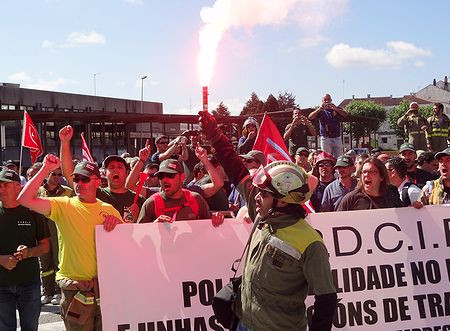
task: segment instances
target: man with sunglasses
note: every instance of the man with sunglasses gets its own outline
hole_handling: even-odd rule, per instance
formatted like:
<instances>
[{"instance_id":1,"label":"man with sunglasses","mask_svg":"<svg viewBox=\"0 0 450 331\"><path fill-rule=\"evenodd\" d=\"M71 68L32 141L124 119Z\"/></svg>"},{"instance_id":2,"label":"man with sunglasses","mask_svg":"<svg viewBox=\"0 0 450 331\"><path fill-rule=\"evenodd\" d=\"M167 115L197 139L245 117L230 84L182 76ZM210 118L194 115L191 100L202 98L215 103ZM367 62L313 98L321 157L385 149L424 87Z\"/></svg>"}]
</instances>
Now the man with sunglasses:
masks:
<instances>
[{"instance_id":1,"label":"man with sunglasses","mask_svg":"<svg viewBox=\"0 0 450 331\"><path fill-rule=\"evenodd\" d=\"M211 214L208 205L200 194L183 189L183 182L185 178L184 170L180 162L172 159L168 159L161 162L159 170L156 175L159 180L162 192L154 194L146 200L139 214L138 223L161 222L170 222L181 220L210 219L211 217L213 225L217 225L223 222L223 215L218 213Z\"/></svg>"},{"instance_id":2,"label":"man with sunglasses","mask_svg":"<svg viewBox=\"0 0 450 331\"><path fill-rule=\"evenodd\" d=\"M59 250L58 239L58 234L56 226L54 222L47 220L47 222L50 232L50 249L48 253L41 256L39 259L41 271L41 277L43 292L41 299L42 304L52 303L54 305L60 305L61 291L55 280L55 277L59 263L58 254ZM61 169L56 169L48 175L46 183L39 188L38 193L38 197L50 197L65 196L69 197L73 195L73 190L69 187L62 185L60 182L62 175Z\"/></svg>"},{"instance_id":3,"label":"man with sunglasses","mask_svg":"<svg viewBox=\"0 0 450 331\"><path fill-rule=\"evenodd\" d=\"M314 208L315 212L320 212L322 205L322 201L325 189L330 184L335 180L334 174L335 158L330 153L323 152L318 155L313 171L313 175L319 178L319 183L311 197L311 203Z\"/></svg>"},{"instance_id":4,"label":"man with sunglasses","mask_svg":"<svg viewBox=\"0 0 450 331\"><path fill-rule=\"evenodd\" d=\"M200 121L204 132L217 152L217 156L231 180L245 198L250 219L257 223L258 229L253 232L248 249L244 258L245 262L242 279L240 300L242 307L235 310L241 319L236 330L296 330L305 331L307 327L306 309L304 301L309 291L315 294L314 310L310 330L330 330L337 301L336 291L333 282L326 248L319 234L305 220L306 213L301 205L309 199L311 191L317 183L317 178L307 175L302 168L290 161L276 161L258 169L252 177L233 148L228 138L218 130L216 120L207 112L200 112Z\"/></svg>"},{"instance_id":5,"label":"man with sunglasses","mask_svg":"<svg viewBox=\"0 0 450 331\"><path fill-rule=\"evenodd\" d=\"M108 188L98 188L96 192L96 197L102 201L112 205L122 215L131 215L133 218L126 221L136 222L141 207L145 200L143 196L139 196L135 205L134 200L137 193L127 189L125 185L127 176L129 172L129 166L123 157L116 155L109 155L103 162L103 166L106 170L106 175L108 182ZM59 135L61 142L60 154L63 174L71 174L74 166L72 161L70 149L70 142L73 136L73 129L69 124L60 130ZM74 188L73 178L70 176L65 176L70 187ZM146 161L141 159L138 162L142 163Z\"/></svg>"},{"instance_id":6,"label":"man with sunglasses","mask_svg":"<svg viewBox=\"0 0 450 331\"><path fill-rule=\"evenodd\" d=\"M62 291L61 308L61 314L67 330L79 330L83 328L90 330L101 330L101 319L98 288L95 243L95 226L102 224L105 231L111 231L118 224L122 223L121 216L114 207L97 199L96 192L101 183L99 170L97 164L85 161L78 163L71 175L73 180L76 197L49 197L43 198L36 195L40 185L48 174L60 168L60 159L54 155L48 154L44 159L43 166L21 192L18 199L21 204L45 216L57 224L62 245L60 247L60 268L55 276Z\"/></svg>"}]
</instances>

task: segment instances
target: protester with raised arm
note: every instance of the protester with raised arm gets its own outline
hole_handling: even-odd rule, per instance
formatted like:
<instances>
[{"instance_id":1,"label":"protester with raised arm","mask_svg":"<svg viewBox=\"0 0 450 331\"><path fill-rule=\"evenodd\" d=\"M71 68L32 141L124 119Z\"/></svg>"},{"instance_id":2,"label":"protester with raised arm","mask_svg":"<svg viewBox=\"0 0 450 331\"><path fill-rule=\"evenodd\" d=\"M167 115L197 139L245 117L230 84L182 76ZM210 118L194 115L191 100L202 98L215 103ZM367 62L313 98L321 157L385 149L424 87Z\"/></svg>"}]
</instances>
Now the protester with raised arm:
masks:
<instances>
[{"instance_id":1,"label":"protester with raised arm","mask_svg":"<svg viewBox=\"0 0 450 331\"><path fill-rule=\"evenodd\" d=\"M38 197L36 194L44 179L52 172L60 168L60 160L56 155L48 154L44 159L43 166L35 176L28 182L19 195L18 200L23 205L55 222L59 230L61 243L60 250L60 268L55 277L62 291L61 306L61 314L67 330L91 330L101 330L101 314L98 302L99 298L95 244L95 225L103 225L104 230L111 231L118 224L122 223L121 216L114 207L97 199L96 191L100 184L100 174L97 164L85 161L78 163L70 176L73 184L76 196L72 197Z\"/></svg>"}]
</instances>

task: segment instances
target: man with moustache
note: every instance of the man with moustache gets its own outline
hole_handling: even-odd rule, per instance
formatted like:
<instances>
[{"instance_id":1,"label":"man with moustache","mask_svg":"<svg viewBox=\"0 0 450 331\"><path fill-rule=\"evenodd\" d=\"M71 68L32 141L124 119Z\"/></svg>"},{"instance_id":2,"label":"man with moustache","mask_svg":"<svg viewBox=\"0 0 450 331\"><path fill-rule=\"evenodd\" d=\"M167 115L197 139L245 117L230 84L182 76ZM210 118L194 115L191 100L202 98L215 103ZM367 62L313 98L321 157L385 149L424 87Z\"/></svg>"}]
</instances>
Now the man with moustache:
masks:
<instances>
[{"instance_id":1,"label":"man with moustache","mask_svg":"<svg viewBox=\"0 0 450 331\"><path fill-rule=\"evenodd\" d=\"M357 179L353 175L355 169L353 161L349 155L343 155L338 158L334 168L338 174L338 179L335 180L325 188L323 195L320 212L327 212L336 211L337 207L344 196L355 189L357 183Z\"/></svg>"},{"instance_id":2,"label":"man with moustache","mask_svg":"<svg viewBox=\"0 0 450 331\"><path fill-rule=\"evenodd\" d=\"M384 208L403 207L404 205L400 199L397 189L394 187L389 185L389 178L386 167L384 165L378 158L370 157L363 162L360 179L355 190L344 196L337 209L337 211L343 211L360 210Z\"/></svg>"},{"instance_id":3,"label":"man with moustache","mask_svg":"<svg viewBox=\"0 0 450 331\"><path fill-rule=\"evenodd\" d=\"M304 301L309 291L315 294L314 310L310 330L330 330L337 299L336 292L332 280L327 251L320 236L305 220L306 213L301 205L310 198L310 191L317 183L317 178L307 175L302 168L290 161L276 161L258 169L252 177L240 158L233 149L231 142L217 127L215 119L207 112L199 112L203 131L217 152L217 156L231 180L245 198L250 219L259 228L254 231L246 254L241 287L241 309L237 309L240 320L236 330L306 330L307 326Z\"/></svg>"},{"instance_id":4,"label":"man with moustache","mask_svg":"<svg viewBox=\"0 0 450 331\"><path fill-rule=\"evenodd\" d=\"M436 180L427 182L426 186L423 188L422 193L421 199L424 204L436 205L439 204L450 204L450 147L436 154L436 158L439 163L438 169L441 177Z\"/></svg>"},{"instance_id":5,"label":"man with moustache","mask_svg":"<svg viewBox=\"0 0 450 331\"><path fill-rule=\"evenodd\" d=\"M57 224L61 242L60 249L60 268L55 277L62 291L61 306L61 315L67 330L101 330L101 311L100 313L95 242L95 231L96 225L103 225L104 231L111 231L118 224L122 223L121 216L114 207L97 199L96 192L101 183L99 170L97 164L85 161L78 163L71 174L76 196L72 197L38 197L36 194L44 179L52 172L60 168L60 159L54 155L49 154L44 157L43 166L35 176L28 182L19 195L18 199L20 203L34 211L43 215Z\"/></svg>"},{"instance_id":6,"label":"man with moustache","mask_svg":"<svg viewBox=\"0 0 450 331\"><path fill-rule=\"evenodd\" d=\"M211 213L207 203L200 194L183 189L183 182L185 178L184 169L179 161L172 159L168 159L161 162L159 169L156 175L159 180L162 192L154 194L146 200L139 214L138 223L159 222L172 222L180 220L211 219L214 226L221 224L223 221L223 214L217 213Z\"/></svg>"},{"instance_id":7,"label":"man with moustache","mask_svg":"<svg viewBox=\"0 0 450 331\"><path fill-rule=\"evenodd\" d=\"M420 188L423 188L427 181L435 179L431 174L417 167L416 157L417 157L415 146L409 143L401 144L399 151L399 155L405 162L407 166L407 176L410 182L416 185Z\"/></svg>"},{"instance_id":8,"label":"man with moustache","mask_svg":"<svg viewBox=\"0 0 450 331\"><path fill-rule=\"evenodd\" d=\"M133 203L137 193L126 188L125 183L129 170L129 166L123 157L116 155L109 155L103 162L103 166L106 170L106 175L108 182L108 188L98 188L97 193L97 198L114 206L121 215L127 215L131 216L125 221L130 222L136 222L140 209L145 201L145 197L139 196L136 204ZM62 128L59 133L61 144L61 148L60 153L63 173L67 179L69 186L73 187L73 181L72 177L67 175L73 172L73 162L71 161L70 144L73 134L73 128L69 125ZM142 163L145 161L141 158L138 162Z\"/></svg>"}]
</instances>

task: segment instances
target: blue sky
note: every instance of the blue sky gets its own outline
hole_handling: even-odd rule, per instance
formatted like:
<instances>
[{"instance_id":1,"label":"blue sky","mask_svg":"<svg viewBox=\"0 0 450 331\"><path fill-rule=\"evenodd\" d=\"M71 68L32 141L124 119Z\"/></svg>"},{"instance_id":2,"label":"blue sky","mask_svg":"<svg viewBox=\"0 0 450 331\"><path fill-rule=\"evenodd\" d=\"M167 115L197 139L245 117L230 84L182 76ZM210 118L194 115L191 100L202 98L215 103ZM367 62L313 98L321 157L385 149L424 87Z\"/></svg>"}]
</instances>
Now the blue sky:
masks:
<instances>
[{"instance_id":1,"label":"blue sky","mask_svg":"<svg viewBox=\"0 0 450 331\"><path fill-rule=\"evenodd\" d=\"M414 92L431 83L433 78L440 80L446 75L450 76L450 44L448 40L448 25L449 1L294 0L192 0L186 1L156 0L75 1L53 0L15 1L4 3L0 24L1 50L0 82L15 82L24 87L94 95L94 74L96 74L96 95L140 100L141 86L140 76L150 76L144 82L144 100L163 102L165 113L193 113L201 108L201 85L197 74L198 36L205 23L214 24L224 15L220 22L223 34L218 45L216 63L209 86L210 110L222 100L234 114L238 114L253 90L264 101L270 93L275 95L284 91L292 91L301 107L309 107L319 104L322 94L330 92L337 104L344 98L387 95L400 96ZM204 12L200 15L202 8L214 8Z\"/></svg>"}]
</instances>

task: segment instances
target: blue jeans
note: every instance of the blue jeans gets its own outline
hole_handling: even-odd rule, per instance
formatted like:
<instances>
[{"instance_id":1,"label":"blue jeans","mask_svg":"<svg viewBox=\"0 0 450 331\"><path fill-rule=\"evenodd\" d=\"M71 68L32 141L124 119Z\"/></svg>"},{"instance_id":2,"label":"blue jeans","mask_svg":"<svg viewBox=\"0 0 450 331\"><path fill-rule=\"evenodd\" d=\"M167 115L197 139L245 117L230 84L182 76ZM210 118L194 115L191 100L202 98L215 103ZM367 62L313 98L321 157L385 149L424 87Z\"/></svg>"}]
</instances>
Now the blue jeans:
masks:
<instances>
[{"instance_id":1,"label":"blue jeans","mask_svg":"<svg viewBox=\"0 0 450 331\"><path fill-rule=\"evenodd\" d=\"M326 152L331 154L336 158L343 154L343 146L342 141L340 136L335 138L331 138L322 136L320 136L320 142L322 151Z\"/></svg>"},{"instance_id":2,"label":"blue jeans","mask_svg":"<svg viewBox=\"0 0 450 331\"><path fill-rule=\"evenodd\" d=\"M20 326L22 331L38 331L38 321L41 310L40 293L40 283L39 278L37 280L18 285L10 286L0 286L0 330L5 331L15 331L17 326L16 319L16 306L18 310L20 318Z\"/></svg>"}]
</instances>

